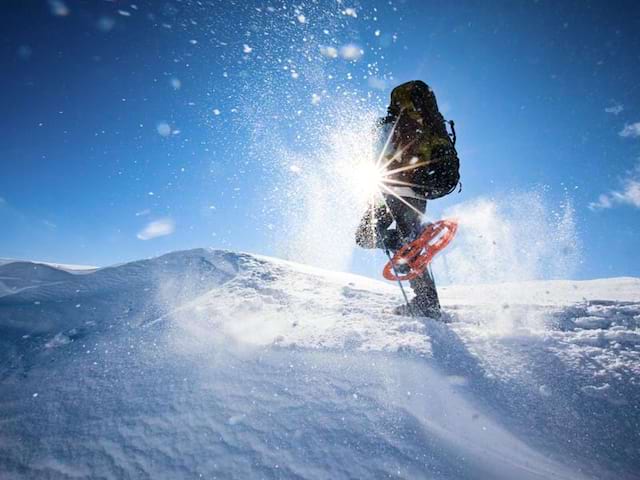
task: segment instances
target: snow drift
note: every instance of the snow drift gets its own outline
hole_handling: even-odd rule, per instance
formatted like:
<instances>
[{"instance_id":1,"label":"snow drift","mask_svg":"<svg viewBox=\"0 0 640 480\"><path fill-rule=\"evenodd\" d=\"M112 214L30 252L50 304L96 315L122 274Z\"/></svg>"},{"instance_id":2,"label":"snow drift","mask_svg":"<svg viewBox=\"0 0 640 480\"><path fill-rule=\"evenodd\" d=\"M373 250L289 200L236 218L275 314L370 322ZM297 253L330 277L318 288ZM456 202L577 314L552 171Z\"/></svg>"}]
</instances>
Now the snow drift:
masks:
<instances>
[{"instance_id":1,"label":"snow drift","mask_svg":"<svg viewBox=\"0 0 640 480\"><path fill-rule=\"evenodd\" d=\"M515 479L636 478L640 467L640 349L640 279L626 278L582 282L562 281L443 288L441 293L449 324L388 315L386 311L401 300L394 286L357 276L330 272L265 257L214 250L192 250L107 268L84 271L26 262L0 264L0 478L378 478Z\"/></svg>"}]
</instances>

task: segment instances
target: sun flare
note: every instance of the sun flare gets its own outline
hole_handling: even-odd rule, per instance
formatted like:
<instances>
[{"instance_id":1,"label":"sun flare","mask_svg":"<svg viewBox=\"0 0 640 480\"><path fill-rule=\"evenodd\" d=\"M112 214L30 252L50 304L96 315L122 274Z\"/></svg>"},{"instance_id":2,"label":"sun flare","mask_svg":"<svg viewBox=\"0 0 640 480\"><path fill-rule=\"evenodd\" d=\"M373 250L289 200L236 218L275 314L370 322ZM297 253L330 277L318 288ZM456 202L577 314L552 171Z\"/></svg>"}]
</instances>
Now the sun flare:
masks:
<instances>
[{"instance_id":1,"label":"sun flare","mask_svg":"<svg viewBox=\"0 0 640 480\"><path fill-rule=\"evenodd\" d=\"M353 169L353 178L354 186L361 196L368 199L380 193L382 183L384 178L384 170L371 161L363 161Z\"/></svg>"},{"instance_id":2,"label":"sun flare","mask_svg":"<svg viewBox=\"0 0 640 480\"><path fill-rule=\"evenodd\" d=\"M395 178L398 173L412 170L425 165L429 162L419 161L403 166L397 166L401 161L404 152L402 148L390 150L391 138L395 129L395 124L388 133L383 146L377 151L373 148L364 155L358 155L356 161L351 164L351 168L346 169L349 182L358 198L371 204L372 200L379 199L384 200L388 195L396 198L418 213L423 214L396 193L397 187L407 187L412 188L421 186L412 183L403 181Z\"/></svg>"}]
</instances>

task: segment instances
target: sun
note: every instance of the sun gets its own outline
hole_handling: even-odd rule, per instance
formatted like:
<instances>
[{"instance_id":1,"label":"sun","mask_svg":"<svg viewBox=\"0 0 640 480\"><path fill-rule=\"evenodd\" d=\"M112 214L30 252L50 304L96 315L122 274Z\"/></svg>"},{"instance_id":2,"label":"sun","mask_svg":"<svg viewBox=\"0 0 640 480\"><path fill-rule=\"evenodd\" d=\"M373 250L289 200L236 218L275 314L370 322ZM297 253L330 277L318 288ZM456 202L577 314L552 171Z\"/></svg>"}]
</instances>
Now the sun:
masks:
<instances>
[{"instance_id":1,"label":"sun","mask_svg":"<svg viewBox=\"0 0 640 480\"><path fill-rule=\"evenodd\" d=\"M429 162L416 159L407 165L394 167L394 164L401 165L405 148L390 148L391 141L397 122L395 123L388 133L383 146L375 155L362 156L360 161L355 161L350 172L351 182L358 197L369 202L376 197L385 201L385 197L394 197L419 214L424 215L395 191L398 187L423 188L419 185L397 179L397 173L410 171L428 164Z\"/></svg>"},{"instance_id":2,"label":"sun","mask_svg":"<svg viewBox=\"0 0 640 480\"><path fill-rule=\"evenodd\" d=\"M385 131L385 136L381 139L376 134L359 132L356 136L343 131L335 132L332 143L330 181L334 180L348 188L349 195L360 205L371 205L386 201L388 197L393 197L420 215L424 215L403 198L402 194L398 194L398 190L407 188L422 189L422 186L399 179L397 174L425 166L430 162L416 159L407 163L402 160L406 155L406 150L410 145L404 147L396 148L393 144L392 138L398 121L392 127Z\"/></svg>"},{"instance_id":3,"label":"sun","mask_svg":"<svg viewBox=\"0 0 640 480\"><path fill-rule=\"evenodd\" d=\"M375 163L371 161L364 161L353 170L353 178L354 186L361 196L368 199L380 193L382 187L381 187L384 177L384 170Z\"/></svg>"}]
</instances>

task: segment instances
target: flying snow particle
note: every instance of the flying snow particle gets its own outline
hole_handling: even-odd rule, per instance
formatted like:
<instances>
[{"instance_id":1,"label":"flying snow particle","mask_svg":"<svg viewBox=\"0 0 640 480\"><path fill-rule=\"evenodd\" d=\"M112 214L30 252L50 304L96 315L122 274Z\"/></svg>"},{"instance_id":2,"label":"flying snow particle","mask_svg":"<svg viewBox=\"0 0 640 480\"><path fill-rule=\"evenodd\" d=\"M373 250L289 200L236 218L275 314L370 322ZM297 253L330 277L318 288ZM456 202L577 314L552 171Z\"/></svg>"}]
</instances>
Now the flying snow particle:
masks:
<instances>
[{"instance_id":1,"label":"flying snow particle","mask_svg":"<svg viewBox=\"0 0 640 480\"><path fill-rule=\"evenodd\" d=\"M130 17L131 15L132 14L128 11L124 10L118 10L118 14L125 17Z\"/></svg>"},{"instance_id":2,"label":"flying snow particle","mask_svg":"<svg viewBox=\"0 0 640 480\"><path fill-rule=\"evenodd\" d=\"M220 110L216 108L217 109L213 109L213 114L217 116L221 114L221 111Z\"/></svg>"},{"instance_id":3,"label":"flying snow particle","mask_svg":"<svg viewBox=\"0 0 640 480\"><path fill-rule=\"evenodd\" d=\"M137 234L137 238L141 240L149 240L155 238L172 234L175 230L175 223L172 219L168 218L163 218L149 223Z\"/></svg>"},{"instance_id":4,"label":"flying snow particle","mask_svg":"<svg viewBox=\"0 0 640 480\"><path fill-rule=\"evenodd\" d=\"M348 16L355 18L357 18L357 12L355 8L349 7L347 8L345 8L342 12L343 15Z\"/></svg>"},{"instance_id":5,"label":"flying snow particle","mask_svg":"<svg viewBox=\"0 0 640 480\"><path fill-rule=\"evenodd\" d=\"M605 108L605 112L610 114L617 115L621 113L624 109L624 105L617 103Z\"/></svg>"},{"instance_id":6,"label":"flying snow particle","mask_svg":"<svg viewBox=\"0 0 640 480\"><path fill-rule=\"evenodd\" d=\"M297 20L301 23L303 24L306 23L306 17L303 15L301 14L297 16Z\"/></svg>"},{"instance_id":7,"label":"flying snow particle","mask_svg":"<svg viewBox=\"0 0 640 480\"><path fill-rule=\"evenodd\" d=\"M289 170L294 173L299 173L301 172L301 168L297 165L293 164L295 165L290 165Z\"/></svg>"},{"instance_id":8,"label":"flying snow particle","mask_svg":"<svg viewBox=\"0 0 640 480\"><path fill-rule=\"evenodd\" d=\"M358 46L354 44L348 44L340 47L340 55L343 59L347 60L352 61L359 59L365 52Z\"/></svg>"},{"instance_id":9,"label":"flying snow particle","mask_svg":"<svg viewBox=\"0 0 640 480\"><path fill-rule=\"evenodd\" d=\"M374 33L375 36L378 37L381 35L381 31L380 30L376 30Z\"/></svg>"},{"instance_id":10,"label":"flying snow particle","mask_svg":"<svg viewBox=\"0 0 640 480\"><path fill-rule=\"evenodd\" d=\"M103 32L107 32L111 31L114 27L116 22L112 17L106 16L104 16L98 19L97 26L98 30L102 31Z\"/></svg>"},{"instance_id":11,"label":"flying snow particle","mask_svg":"<svg viewBox=\"0 0 640 480\"><path fill-rule=\"evenodd\" d=\"M56 16L67 16L71 13L68 7L62 0L49 0L49 5L51 13Z\"/></svg>"},{"instance_id":12,"label":"flying snow particle","mask_svg":"<svg viewBox=\"0 0 640 480\"><path fill-rule=\"evenodd\" d=\"M311 102L313 105L317 105L319 104L321 100L321 96L315 93L313 93L311 97Z\"/></svg>"},{"instance_id":13,"label":"flying snow particle","mask_svg":"<svg viewBox=\"0 0 640 480\"><path fill-rule=\"evenodd\" d=\"M251 53L253 49L253 48L246 44L244 44L243 47L243 52L247 54Z\"/></svg>"},{"instance_id":14,"label":"flying snow particle","mask_svg":"<svg viewBox=\"0 0 640 480\"><path fill-rule=\"evenodd\" d=\"M338 54L338 50L336 48L328 46L320 46L320 51L322 55L328 58L337 58Z\"/></svg>"},{"instance_id":15,"label":"flying snow particle","mask_svg":"<svg viewBox=\"0 0 640 480\"><path fill-rule=\"evenodd\" d=\"M619 136L623 137L636 138L640 137L640 122L636 122L631 124L626 124L623 129L619 132Z\"/></svg>"},{"instance_id":16,"label":"flying snow particle","mask_svg":"<svg viewBox=\"0 0 640 480\"><path fill-rule=\"evenodd\" d=\"M22 45L17 49L17 54L20 59L24 61L26 61L30 59L32 55L32 50L30 46L26 45Z\"/></svg>"},{"instance_id":17,"label":"flying snow particle","mask_svg":"<svg viewBox=\"0 0 640 480\"><path fill-rule=\"evenodd\" d=\"M179 90L181 87L181 83L180 79L174 77L170 79L170 83L174 90Z\"/></svg>"},{"instance_id":18,"label":"flying snow particle","mask_svg":"<svg viewBox=\"0 0 640 480\"><path fill-rule=\"evenodd\" d=\"M168 123L164 122L159 122L161 123L158 123L156 128L159 135L163 137L167 137L171 135L171 131L172 131L171 127Z\"/></svg>"},{"instance_id":19,"label":"flying snow particle","mask_svg":"<svg viewBox=\"0 0 640 480\"><path fill-rule=\"evenodd\" d=\"M190 41L189 39L189 43L192 45L195 45L199 42L195 39L191 39Z\"/></svg>"},{"instance_id":20,"label":"flying snow particle","mask_svg":"<svg viewBox=\"0 0 640 480\"><path fill-rule=\"evenodd\" d=\"M386 84L385 80L375 77L372 76L368 78L368 84L371 88L381 90L385 90L387 85Z\"/></svg>"},{"instance_id":21,"label":"flying snow particle","mask_svg":"<svg viewBox=\"0 0 640 480\"><path fill-rule=\"evenodd\" d=\"M297 72L293 71L291 72L291 76L294 80L295 79L299 78L299 74Z\"/></svg>"}]
</instances>

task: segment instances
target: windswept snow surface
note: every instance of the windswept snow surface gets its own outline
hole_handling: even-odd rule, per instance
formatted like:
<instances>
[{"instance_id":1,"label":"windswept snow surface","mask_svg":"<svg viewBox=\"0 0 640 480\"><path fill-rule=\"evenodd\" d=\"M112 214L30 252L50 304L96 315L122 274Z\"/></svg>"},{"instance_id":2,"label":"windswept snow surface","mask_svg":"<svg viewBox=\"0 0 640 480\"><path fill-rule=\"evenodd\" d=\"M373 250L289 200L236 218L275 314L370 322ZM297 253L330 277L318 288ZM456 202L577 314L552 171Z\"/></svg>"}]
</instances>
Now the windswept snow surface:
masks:
<instances>
[{"instance_id":1,"label":"windswept snow surface","mask_svg":"<svg viewBox=\"0 0 640 480\"><path fill-rule=\"evenodd\" d=\"M626 278L580 282L562 281L444 288L440 291L450 324L399 317L384 313L401 301L395 286L352 275L334 273L269 258L214 250L193 250L83 273L25 261L0 264L0 478L267 478L626 479L640 478L640 279Z\"/></svg>"}]
</instances>

